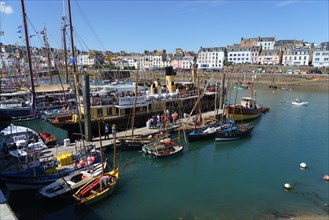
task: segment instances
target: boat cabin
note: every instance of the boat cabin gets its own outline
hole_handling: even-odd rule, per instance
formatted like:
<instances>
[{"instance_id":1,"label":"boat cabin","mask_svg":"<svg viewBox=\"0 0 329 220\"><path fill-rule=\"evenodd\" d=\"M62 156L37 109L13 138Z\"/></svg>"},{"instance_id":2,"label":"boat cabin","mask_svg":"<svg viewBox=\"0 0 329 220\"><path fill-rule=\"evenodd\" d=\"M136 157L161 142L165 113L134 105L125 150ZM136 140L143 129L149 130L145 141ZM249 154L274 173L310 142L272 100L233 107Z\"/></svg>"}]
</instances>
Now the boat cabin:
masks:
<instances>
[{"instance_id":1,"label":"boat cabin","mask_svg":"<svg viewBox=\"0 0 329 220\"><path fill-rule=\"evenodd\" d=\"M256 102L253 98L249 97L242 97L241 100L241 104L243 107L250 108L250 109L257 108L256 103Z\"/></svg>"}]
</instances>

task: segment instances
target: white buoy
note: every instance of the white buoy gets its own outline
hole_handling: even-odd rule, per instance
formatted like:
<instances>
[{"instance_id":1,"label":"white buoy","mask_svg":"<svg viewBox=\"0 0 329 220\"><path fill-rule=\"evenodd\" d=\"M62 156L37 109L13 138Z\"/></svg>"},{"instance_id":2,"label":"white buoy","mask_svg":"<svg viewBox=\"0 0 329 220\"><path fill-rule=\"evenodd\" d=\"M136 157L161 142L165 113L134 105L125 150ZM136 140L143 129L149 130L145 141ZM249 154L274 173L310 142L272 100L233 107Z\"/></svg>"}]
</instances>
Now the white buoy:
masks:
<instances>
[{"instance_id":1,"label":"white buoy","mask_svg":"<svg viewBox=\"0 0 329 220\"><path fill-rule=\"evenodd\" d=\"M284 186L285 189L289 190L293 189L292 188L291 184L287 183L285 183Z\"/></svg>"},{"instance_id":2,"label":"white buoy","mask_svg":"<svg viewBox=\"0 0 329 220\"><path fill-rule=\"evenodd\" d=\"M301 163L300 164L301 169L302 168L306 168L307 166L307 164L303 162Z\"/></svg>"}]
</instances>

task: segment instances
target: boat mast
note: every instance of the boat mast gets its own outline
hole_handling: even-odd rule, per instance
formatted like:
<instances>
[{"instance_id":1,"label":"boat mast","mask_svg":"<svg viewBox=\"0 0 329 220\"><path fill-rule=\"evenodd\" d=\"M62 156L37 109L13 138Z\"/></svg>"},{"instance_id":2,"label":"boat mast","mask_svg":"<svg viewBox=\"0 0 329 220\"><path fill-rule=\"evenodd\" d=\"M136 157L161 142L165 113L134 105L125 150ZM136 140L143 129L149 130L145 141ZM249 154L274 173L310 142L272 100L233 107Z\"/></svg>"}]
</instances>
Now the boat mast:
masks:
<instances>
[{"instance_id":1,"label":"boat mast","mask_svg":"<svg viewBox=\"0 0 329 220\"><path fill-rule=\"evenodd\" d=\"M137 90L138 84L137 85L138 77L138 69L137 69L135 82L134 99L134 103L131 122L132 138L134 134L134 123L136 111L137 94L138 88Z\"/></svg>"},{"instance_id":2,"label":"boat mast","mask_svg":"<svg viewBox=\"0 0 329 220\"><path fill-rule=\"evenodd\" d=\"M113 151L114 149L113 155L114 153L113 158L113 170L117 169L116 168L116 126L117 125L113 124L113 128L114 132L113 137L113 147L114 145L113 149L114 147Z\"/></svg>"},{"instance_id":3,"label":"boat mast","mask_svg":"<svg viewBox=\"0 0 329 220\"><path fill-rule=\"evenodd\" d=\"M67 55L66 38L66 26L65 17L63 14L62 19L62 34L64 51L65 71L66 81L67 85L69 83L68 80L68 72Z\"/></svg>"},{"instance_id":4,"label":"boat mast","mask_svg":"<svg viewBox=\"0 0 329 220\"><path fill-rule=\"evenodd\" d=\"M99 135L100 151L100 156L102 168L102 177L104 174L104 167L103 158L102 143L101 131L100 126L100 120L98 120L98 131Z\"/></svg>"},{"instance_id":5,"label":"boat mast","mask_svg":"<svg viewBox=\"0 0 329 220\"><path fill-rule=\"evenodd\" d=\"M68 0L68 10L69 18L70 32L71 42L72 58L74 59L73 64L74 77L75 93L76 100L78 113L78 120L80 133L82 137L83 145L84 147L84 141L82 128L81 121L81 115L80 94L80 90L79 79L77 70L76 66L75 51L73 35L73 27L72 22L71 11L70 0Z\"/></svg>"},{"instance_id":6,"label":"boat mast","mask_svg":"<svg viewBox=\"0 0 329 220\"><path fill-rule=\"evenodd\" d=\"M43 33L43 37L44 43L47 49L47 57L48 69L48 73L50 80L50 84L52 84L53 83L52 78L51 68L50 53L50 49L49 44L47 40L46 29L46 27L44 27Z\"/></svg>"},{"instance_id":7,"label":"boat mast","mask_svg":"<svg viewBox=\"0 0 329 220\"><path fill-rule=\"evenodd\" d=\"M31 56L29 42L29 37L27 28L26 17L25 9L24 0L21 0L21 5L23 21L25 37L26 45L26 50L28 61L29 67L29 71L31 83L32 101L32 115L35 115L35 101L36 103L35 96L35 92L33 75L32 66Z\"/></svg>"},{"instance_id":8,"label":"boat mast","mask_svg":"<svg viewBox=\"0 0 329 220\"><path fill-rule=\"evenodd\" d=\"M76 64L75 54L75 50L73 36L73 29L72 20L71 11L70 0L68 0L68 6L69 22L70 30L71 44L72 58L74 59L73 66L74 78L76 94L77 94L77 102L78 108L80 108L80 104L79 93L80 89L79 88L79 81ZM81 118L80 112L79 110L79 115Z\"/></svg>"}]
</instances>

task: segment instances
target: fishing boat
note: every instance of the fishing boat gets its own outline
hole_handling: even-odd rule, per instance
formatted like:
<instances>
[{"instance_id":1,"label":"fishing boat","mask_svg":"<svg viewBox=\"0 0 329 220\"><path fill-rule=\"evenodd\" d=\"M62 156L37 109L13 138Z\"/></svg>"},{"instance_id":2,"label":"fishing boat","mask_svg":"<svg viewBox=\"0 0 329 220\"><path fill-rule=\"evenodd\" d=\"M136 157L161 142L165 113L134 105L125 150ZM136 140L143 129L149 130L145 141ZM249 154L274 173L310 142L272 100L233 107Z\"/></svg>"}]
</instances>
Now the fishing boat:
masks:
<instances>
[{"instance_id":1,"label":"fishing boat","mask_svg":"<svg viewBox=\"0 0 329 220\"><path fill-rule=\"evenodd\" d=\"M260 117L262 113L269 111L269 107L264 107L261 105L256 104L256 100L251 97L242 97L241 100L240 104L235 105L229 105L225 107L224 115L226 115L226 118L230 120L238 121L245 120L249 120L254 119Z\"/></svg>"},{"instance_id":2,"label":"fishing boat","mask_svg":"<svg viewBox=\"0 0 329 220\"><path fill-rule=\"evenodd\" d=\"M218 141L227 141L234 140L246 137L250 135L254 127L251 125L240 125L238 126L233 126L226 129L217 131L215 135L215 140Z\"/></svg>"},{"instance_id":3,"label":"fishing boat","mask_svg":"<svg viewBox=\"0 0 329 220\"><path fill-rule=\"evenodd\" d=\"M59 196L71 191L72 192L73 192L83 185L85 184L92 179L100 175L102 171L102 164L100 163L97 163L90 165L80 170L78 170L64 177L60 178L54 182L46 186L39 190L39 193L45 197L50 198L58 197ZM106 168L106 163L104 163L104 168Z\"/></svg>"},{"instance_id":4,"label":"fishing boat","mask_svg":"<svg viewBox=\"0 0 329 220\"><path fill-rule=\"evenodd\" d=\"M32 104L32 95L30 91L26 90L27 91L20 91L9 93L1 93L0 96L0 120L3 121L7 121L12 120L13 117L24 117L28 116L33 115L32 112L33 105Z\"/></svg>"},{"instance_id":5,"label":"fishing boat","mask_svg":"<svg viewBox=\"0 0 329 220\"><path fill-rule=\"evenodd\" d=\"M291 104L301 106L310 104L308 103L310 102L301 101L303 100L296 99L295 101L291 102Z\"/></svg>"},{"instance_id":6,"label":"fishing boat","mask_svg":"<svg viewBox=\"0 0 329 220\"><path fill-rule=\"evenodd\" d=\"M40 138L44 141L44 143L48 146L52 146L56 145L57 139L55 136L43 131L42 131L40 132L39 133Z\"/></svg>"},{"instance_id":7,"label":"fishing boat","mask_svg":"<svg viewBox=\"0 0 329 220\"><path fill-rule=\"evenodd\" d=\"M0 132L0 149L2 153L6 155L7 154L11 151L19 149L24 150L36 150L38 149L43 150L48 148L46 145L39 136L38 133L31 129L27 127L23 126L19 126L12 124L9 125Z\"/></svg>"},{"instance_id":8,"label":"fishing boat","mask_svg":"<svg viewBox=\"0 0 329 220\"><path fill-rule=\"evenodd\" d=\"M43 187L52 183L58 179L72 173L77 170L81 169L88 164L81 159L86 158L91 154L92 150L85 148L81 150L78 154L74 155L66 153L57 157L56 159L52 159L52 156L48 157L43 156L45 150L38 148L29 150L27 149L19 149L10 151L8 155L17 160L17 162L11 165L5 169L1 172L0 176L2 180L10 191L30 189L39 189ZM74 163L71 163L72 160L78 160L82 166L75 166ZM94 162L96 163L100 159L96 158Z\"/></svg>"},{"instance_id":9,"label":"fishing boat","mask_svg":"<svg viewBox=\"0 0 329 220\"><path fill-rule=\"evenodd\" d=\"M217 131L229 128L234 122L233 120L227 120L229 121L222 122L202 128L198 129L193 131L188 134L188 141L191 142L206 139L214 138Z\"/></svg>"}]
</instances>

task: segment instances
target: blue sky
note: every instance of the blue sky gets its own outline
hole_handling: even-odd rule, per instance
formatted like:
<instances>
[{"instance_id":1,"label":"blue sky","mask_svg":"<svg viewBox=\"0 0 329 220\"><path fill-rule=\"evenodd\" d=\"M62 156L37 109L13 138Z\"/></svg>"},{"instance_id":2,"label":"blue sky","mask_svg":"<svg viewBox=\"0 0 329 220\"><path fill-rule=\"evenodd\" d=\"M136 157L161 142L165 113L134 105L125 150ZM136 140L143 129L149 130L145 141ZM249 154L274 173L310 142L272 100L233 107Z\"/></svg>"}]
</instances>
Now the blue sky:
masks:
<instances>
[{"instance_id":1,"label":"blue sky","mask_svg":"<svg viewBox=\"0 0 329 220\"><path fill-rule=\"evenodd\" d=\"M309 42L320 43L324 41L329 41L328 27L329 27L328 0L321 1L316 0L252 1L237 1L233 0L213 1L175 1L165 0L161 1L151 0L146 1L132 0L128 1L96 0L71 0L72 17L75 35L74 41L77 48L84 50L94 49L103 51L108 50L116 52L123 50L129 52L142 52L146 50L160 50L165 49L170 53L174 52L175 48L198 51L200 47L221 47L240 42L240 38L263 37L274 37L278 40L289 39L305 40ZM46 25L50 47L61 48L61 16L67 13L67 1L57 0L25 0L25 8L28 19L29 36L40 30ZM22 24L21 4L19 0L2 0L0 7L1 12L0 23L0 30L5 32L0 41L5 44L12 44L25 45L25 42L19 42L19 35L16 28ZM42 46L42 37L34 36L30 41L30 46Z\"/></svg>"}]
</instances>

